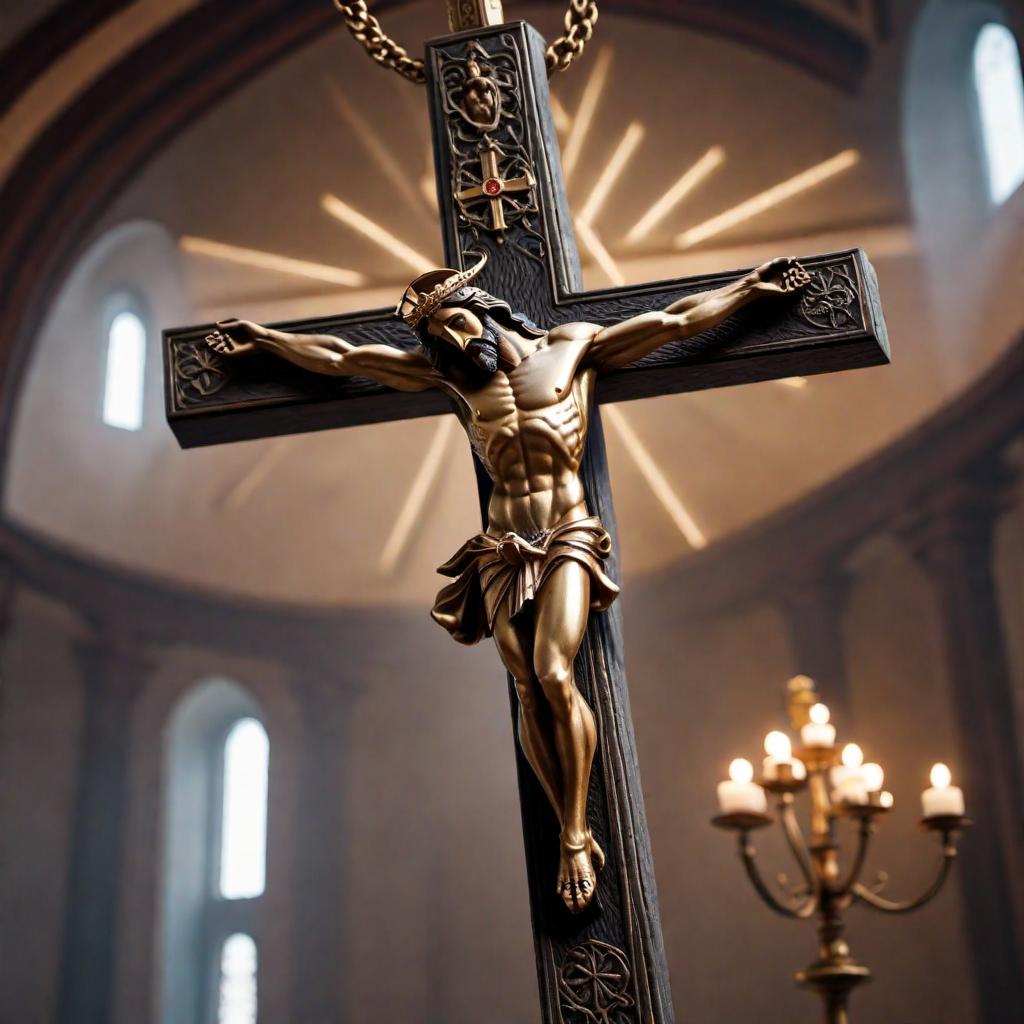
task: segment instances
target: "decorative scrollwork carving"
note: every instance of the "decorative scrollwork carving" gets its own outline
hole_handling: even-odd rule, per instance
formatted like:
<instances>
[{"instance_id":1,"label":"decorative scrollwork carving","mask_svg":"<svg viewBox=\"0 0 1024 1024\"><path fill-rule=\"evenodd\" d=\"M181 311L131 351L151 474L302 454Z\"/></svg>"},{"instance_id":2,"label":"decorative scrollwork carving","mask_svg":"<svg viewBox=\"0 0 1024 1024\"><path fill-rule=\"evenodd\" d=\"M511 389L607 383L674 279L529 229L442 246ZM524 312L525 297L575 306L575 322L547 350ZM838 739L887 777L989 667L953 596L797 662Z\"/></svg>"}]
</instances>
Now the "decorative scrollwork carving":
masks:
<instances>
[{"instance_id":1,"label":"decorative scrollwork carving","mask_svg":"<svg viewBox=\"0 0 1024 1024\"><path fill-rule=\"evenodd\" d=\"M476 39L459 51L441 51L439 73L452 165L452 186L464 248L471 249L481 233L496 235L499 242L506 242L530 257L543 260L545 248L539 226L535 171L528 144L528 133L523 112L524 97L513 37L504 34L487 49Z\"/></svg>"},{"instance_id":2,"label":"decorative scrollwork carving","mask_svg":"<svg viewBox=\"0 0 1024 1024\"><path fill-rule=\"evenodd\" d=\"M226 361L211 349L204 340L177 344L174 348L173 368L175 393L179 407L200 403L221 390L230 379Z\"/></svg>"},{"instance_id":3,"label":"decorative scrollwork carving","mask_svg":"<svg viewBox=\"0 0 1024 1024\"><path fill-rule=\"evenodd\" d=\"M590 938L568 950L560 968L558 980L560 1007L567 1024L620 1024L625 1020L622 1012L635 1005L630 990L631 973L625 953L613 945Z\"/></svg>"},{"instance_id":4,"label":"decorative scrollwork carving","mask_svg":"<svg viewBox=\"0 0 1024 1024\"><path fill-rule=\"evenodd\" d=\"M857 288L847 271L839 267L826 267L811 274L812 279L802 293L799 311L804 320L816 327L838 329L856 324L855 310L858 304Z\"/></svg>"}]
</instances>

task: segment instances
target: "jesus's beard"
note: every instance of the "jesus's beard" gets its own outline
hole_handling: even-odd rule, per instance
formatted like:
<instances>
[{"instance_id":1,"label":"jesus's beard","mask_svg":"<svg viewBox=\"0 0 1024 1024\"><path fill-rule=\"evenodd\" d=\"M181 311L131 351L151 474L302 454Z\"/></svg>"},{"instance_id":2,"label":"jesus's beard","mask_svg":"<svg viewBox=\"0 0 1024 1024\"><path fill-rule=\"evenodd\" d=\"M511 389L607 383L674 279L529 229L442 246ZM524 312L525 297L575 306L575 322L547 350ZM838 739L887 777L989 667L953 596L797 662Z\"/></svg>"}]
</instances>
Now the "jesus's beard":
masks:
<instances>
[{"instance_id":1,"label":"jesus's beard","mask_svg":"<svg viewBox=\"0 0 1024 1024\"><path fill-rule=\"evenodd\" d=\"M499 338L497 334L489 325L485 325L483 336L472 340L466 345L465 354L477 372L491 376L497 371L499 363Z\"/></svg>"},{"instance_id":2,"label":"jesus's beard","mask_svg":"<svg viewBox=\"0 0 1024 1024\"><path fill-rule=\"evenodd\" d=\"M489 317L484 317L482 335L469 341L456 362L462 365L469 378L481 383L491 378L499 370L501 337L498 327Z\"/></svg>"}]
</instances>

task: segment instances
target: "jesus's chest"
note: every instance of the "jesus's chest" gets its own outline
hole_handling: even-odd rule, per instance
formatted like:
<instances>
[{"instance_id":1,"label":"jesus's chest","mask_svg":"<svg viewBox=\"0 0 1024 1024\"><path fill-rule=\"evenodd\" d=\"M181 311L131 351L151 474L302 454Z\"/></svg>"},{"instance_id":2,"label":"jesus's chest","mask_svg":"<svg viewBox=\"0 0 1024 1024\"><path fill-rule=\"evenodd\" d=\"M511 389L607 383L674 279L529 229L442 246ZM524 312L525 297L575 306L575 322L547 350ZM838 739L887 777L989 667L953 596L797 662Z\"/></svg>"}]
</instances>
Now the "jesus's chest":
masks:
<instances>
[{"instance_id":1,"label":"jesus's chest","mask_svg":"<svg viewBox=\"0 0 1024 1024\"><path fill-rule=\"evenodd\" d=\"M549 411L558 418L558 408L583 396L579 390L590 391L592 374L579 370L581 347L570 342L539 348L510 371L498 371L482 388L464 392L462 396L473 421L480 426L500 424L519 419L531 419L538 415L544 417Z\"/></svg>"}]
</instances>

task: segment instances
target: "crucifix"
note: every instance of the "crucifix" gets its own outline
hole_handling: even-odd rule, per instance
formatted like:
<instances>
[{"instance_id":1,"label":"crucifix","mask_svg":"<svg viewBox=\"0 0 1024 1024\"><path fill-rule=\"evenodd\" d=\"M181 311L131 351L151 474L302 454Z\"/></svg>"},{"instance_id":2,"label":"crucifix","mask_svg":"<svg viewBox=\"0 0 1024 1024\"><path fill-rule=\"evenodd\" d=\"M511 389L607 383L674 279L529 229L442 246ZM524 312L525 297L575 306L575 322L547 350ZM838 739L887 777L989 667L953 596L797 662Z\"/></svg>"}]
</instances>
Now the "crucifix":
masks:
<instances>
[{"instance_id":1,"label":"crucifix","mask_svg":"<svg viewBox=\"0 0 1024 1024\"><path fill-rule=\"evenodd\" d=\"M428 86L446 267L419 276L394 308L266 327L239 320L164 332L168 421L184 447L454 412L466 430L476 459L485 524L439 571L451 578L434 603L433 617L461 643L493 635L509 675L535 946L544 1024L669 1024L673 1017L624 670L614 518L598 403L886 363L888 351L874 274L862 250L770 262L754 270L584 293L548 98L548 73L568 64L593 29L594 4L571 0L567 35L550 46L525 22L503 23L498 0L448 3L454 34L427 44L425 61L415 61L385 35L362 3L336 3L350 27L377 60Z\"/></svg>"}]
</instances>

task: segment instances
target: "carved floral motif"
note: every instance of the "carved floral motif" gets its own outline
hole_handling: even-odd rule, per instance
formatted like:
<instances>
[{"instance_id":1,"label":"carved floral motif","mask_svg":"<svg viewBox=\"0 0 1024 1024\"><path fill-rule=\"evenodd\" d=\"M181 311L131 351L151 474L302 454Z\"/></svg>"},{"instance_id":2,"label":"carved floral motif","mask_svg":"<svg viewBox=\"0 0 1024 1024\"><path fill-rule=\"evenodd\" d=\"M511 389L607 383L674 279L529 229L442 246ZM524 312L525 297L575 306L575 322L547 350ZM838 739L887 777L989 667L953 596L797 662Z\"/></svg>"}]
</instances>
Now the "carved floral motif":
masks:
<instances>
[{"instance_id":1,"label":"carved floral motif","mask_svg":"<svg viewBox=\"0 0 1024 1024\"><path fill-rule=\"evenodd\" d=\"M176 344L174 348L173 368L174 372L174 387L178 405L183 406L199 403L221 390L230 378L226 361L209 347L204 340Z\"/></svg>"},{"instance_id":2,"label":"carved floral motif","mask_svg":"<svg viewBox=\"0 0 1024 1024\"><path fill-rule=\"evenodd\" d=\"M856 324L855 310L858 304L857 288L847 271L839 267L827 267L812 273L812 279L802 293L799 309L801 316L814 327L838 329Z\"/></svg>"},{"instance_id":3,"label":"carved floral motif","mask_svg":"<svg viewBox=\"0 0 1024 1024\"><path fill-rule=\"evenodd\" d=\"M561 965L558 980L561 1011L567 1024L621 1024L625 1019L622 1012L635 1005L629 990L631 974L625 953L613 945L594 939L589 939L569 949Z\"/></svg>"}]
</instances>

